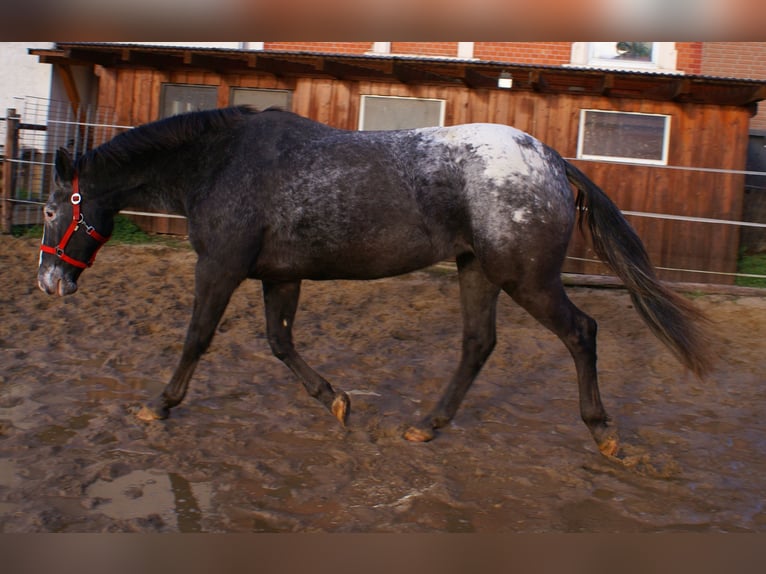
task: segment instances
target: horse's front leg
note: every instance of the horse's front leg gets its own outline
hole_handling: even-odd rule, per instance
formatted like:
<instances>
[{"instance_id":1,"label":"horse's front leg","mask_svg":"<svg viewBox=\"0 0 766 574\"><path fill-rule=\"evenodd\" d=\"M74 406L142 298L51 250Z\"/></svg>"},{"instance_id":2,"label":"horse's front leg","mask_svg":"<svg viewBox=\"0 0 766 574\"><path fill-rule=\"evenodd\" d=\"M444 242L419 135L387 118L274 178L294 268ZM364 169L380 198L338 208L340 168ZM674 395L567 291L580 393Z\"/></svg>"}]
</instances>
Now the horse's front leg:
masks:
<instances>
[{"instance_id":1,"label":"horse's front leg","mask_svg":"<svg viewBox=\"0 0 766 574\"><path fill-rule=\"evenodd\" d=\"M310 395L324 404L341 423L345 426L350 410L350 401L348 395L341 391L336 392L327 381L307 365L294 347L292 337L292 329L300 295L300 282L276 283L264 281L263 288L267 326L268 341L274 355L286 364L299 378Z\"/></svg>"},{"instance_id":2,"label":"horse's front leg","mask_svg":"<svg viewBox=\"0 0 766 574\"><path fill-rule=\"evenodd\" d=\"M215 330L227 306L232 294L243 279L224 271L214 262L207 259L200 259L196 265L195 294L192 317L188 329L180 361L171 379L160 394L143 407L136 416L146 421L168 418L170 410L182 401L187 391L188 385L201 356L207 349L212 341Z\"/></svg>"}]
</instances>

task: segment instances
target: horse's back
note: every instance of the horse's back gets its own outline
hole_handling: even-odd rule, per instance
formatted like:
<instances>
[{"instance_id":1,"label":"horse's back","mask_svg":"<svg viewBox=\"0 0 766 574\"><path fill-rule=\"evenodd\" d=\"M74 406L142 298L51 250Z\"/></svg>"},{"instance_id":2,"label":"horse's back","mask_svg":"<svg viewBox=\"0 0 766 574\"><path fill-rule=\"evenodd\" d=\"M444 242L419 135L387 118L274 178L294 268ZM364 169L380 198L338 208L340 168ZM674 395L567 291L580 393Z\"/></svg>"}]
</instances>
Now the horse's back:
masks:
<instances>
[{"instance_id":1,"label":"horse's back","mask_svg":"<svg viewBox=\"0 0 766 574\"><path fill-rule=\"evenodd\" d=\"M567 244L573 221L572 194L567 184L562 160L554 151L524 132L501 124L473 124L384 132L358 132L335 129L294 115L273 113L263 119L258 148L272 146L269 152L253 154L254 162L262 161L261 178L255 185L269 190L260 194L267 231L260 271L270 271L286 265L313 269L311 275L333 277L379 276L408 271L470 249L489 258L518 257L541 244Z\"/></svg>"}]
</instances>

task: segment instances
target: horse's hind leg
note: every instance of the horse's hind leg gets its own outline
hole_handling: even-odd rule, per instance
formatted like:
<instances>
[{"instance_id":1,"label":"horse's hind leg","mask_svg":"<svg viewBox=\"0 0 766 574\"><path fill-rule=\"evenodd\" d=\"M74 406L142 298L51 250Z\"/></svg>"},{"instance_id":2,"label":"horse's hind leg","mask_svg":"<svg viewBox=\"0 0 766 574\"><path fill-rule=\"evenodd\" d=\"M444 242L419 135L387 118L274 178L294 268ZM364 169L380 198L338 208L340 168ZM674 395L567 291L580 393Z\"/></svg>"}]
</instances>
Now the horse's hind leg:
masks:
<instances>
[{"instance_id":1,"label":"horse's hind leg","mask_svg":"<svg viewBox=\"0 0 766 574\"><path fill-rule=\"evenodd\" d=\"M292 339L292 328L298 304L300 292L300 282L275 283L263 281L263 287L267 326L268 341L275 356L285 363L299 378L310 395L323 403L344 426L350 411L350 401L345 392L335 392L329 383L306 364L294 347Z\"/></svg>"},{"instance_id":2,"label":"horse's hind leg","mask_svg":"<svg viewBox=\"0 0 766 574\"><path fill-rule=\"evenodd\" d=\"M419 424L411 426L404 434L405 438L412 441L421 442L433 439L435 435L434 430L445 426L452 420L469 388L494 348L496 340L495 323L497 298L500 288L489 281L481 268L480 263L473 254L464 254L457 258L462 313L463 317L463 334L462 353L459 366L438 404Z\"/></svg>"},{"instance_id":3,"label":"horse's hind leg","mask_svg":"<svg viewBox=\"0 0 766 574\"><path fill-rule=\"evenodd\" d=\"M589 429L601 452L608 456L616 456L619 446L616 430L609 424L609 418L602 404L599 392L596 365L596 342L597 326L596 321L576 307L567 297L558 273L554 277L544 280L528 281L504 288L514 300L524 308L542 324L558 336L569 350L574 360L577 372L581 418Z\"/></svg>"}]
</instances>

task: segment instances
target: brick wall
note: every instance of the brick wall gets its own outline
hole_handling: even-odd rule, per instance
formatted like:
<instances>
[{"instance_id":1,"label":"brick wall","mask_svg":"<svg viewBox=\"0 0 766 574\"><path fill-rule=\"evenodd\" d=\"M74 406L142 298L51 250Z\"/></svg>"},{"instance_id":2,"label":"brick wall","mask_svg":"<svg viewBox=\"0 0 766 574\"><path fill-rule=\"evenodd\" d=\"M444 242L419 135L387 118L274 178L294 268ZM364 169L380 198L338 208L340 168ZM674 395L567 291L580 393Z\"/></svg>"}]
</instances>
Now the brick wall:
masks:
<instances>
[{"instance_id":1,"label":"brick wall","mask_svg":"<svg viewBox=\"0 0 766 574\"><path fill-rule=\"evenodd\" d=\"M396 54L406 54L430 56L443 57L457 57L458 42L391 42L391 53Z\"/></svg>"},{"instance_id":2,"label":"brick wall","mask_svg":"<svg viewBox=\"0 0 766 574\"><path fill-rule=\"evenodd\" d=\"M560 65L571 63L571 42L477 42L474 47L474 57L482 60L505 61L527 64Z\"/></svg>"},{"instance_id":3,"label":"brick wall","mask_svg":"<svg viewBox=\"0 0 766 574\"><path fill-rule=\"evenodd\" d=\"M751 79L766 80L766 42L705 42L702 48L703 53L702 62L702 74L725 77L747 78ZM759 105L759 112L751 121L751 129L766 130L766 103L762 101Z\"/></svg>"},{"instance_id":4,"label":"brick wall","mask_svg":"<svg viewBox=\"0 0 766 574\"><path fill-rule=\"evenodd\" d=\"M329 53L362 54L371 51L373 42L264 42L264 50L303 51Z\"/></svg>"},{"instance_id":5,"label":"brick wall","mask_svg":"<svg viewBox=\"0 0 766 574\"><path fill-rule=\"evenodd\" d=\"M766 79L766 42L705 42L703 46L703 58L702 73L708 75L743 78L760 79Z\"/></svg>"},{"instance_id":6,"label":"brick wall","mask_svg":"<svg viewBox=\"0 0 766 574\"><path fill-rule=\"evenodd\" d=\"M677 60L677 69L688 74L700 74L702 69L703 49L703 43L699 42L676 42Z\"/></svg>"},{"instance_id":7,"label":"brick wall","mask_svg":"<svg viewBox=\"0 0 766 574\"><path fill-rule=\"evenodd\" d=\"M568 64L571 59L571 42L475 42L474 47L474 58L484 60L509 61L521 63L555 65ZM333 53L364 54L372 50L373 42L265 42L264 49L296 51L311 51ZM444 57L457 57L458 42L391 42L391 53Z\"/></svg>"},{"instance_id":8,"label":"brick wall","mask_svg":"<svg viewBox=\"0 0 766 574\"><path fill-rule=\"evenodd\" d=\"M563 65L571 62L571 42L475 42L473 57L481 60L504 61L529 64ZM373 42L265 42L265 49L326 52L335 53L364 54L372 50ZM445 57L457 57L458 42L391 42L391 53ZM678 69L691 74L701 73L703 51L701 42L679 42L676 46L678 53Z\"/></svg>"}]
</instances>

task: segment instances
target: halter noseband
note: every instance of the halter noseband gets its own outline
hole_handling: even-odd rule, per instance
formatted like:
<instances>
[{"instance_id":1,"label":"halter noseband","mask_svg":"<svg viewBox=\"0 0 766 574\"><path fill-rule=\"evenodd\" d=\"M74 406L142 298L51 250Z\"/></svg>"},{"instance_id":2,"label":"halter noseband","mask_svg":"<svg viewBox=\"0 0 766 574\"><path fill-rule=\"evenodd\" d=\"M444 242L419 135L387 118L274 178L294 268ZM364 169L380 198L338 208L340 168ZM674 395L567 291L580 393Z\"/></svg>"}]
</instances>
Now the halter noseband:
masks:
<instances>
[{"instance_id":1,"label":"halter noseband","mask_svg":"<svg viewBox=\"0 0 766 574\"><path fill-rule=\"evenodd\" d=\"M80 205L82 197L79 191L79 179L75 173L72 183L72 194L70 200L73 207L73 213L72 220L64 236L56 247L41 245L41 252L53 254L69 264L79 268L84 269L92 265L99 250L108 240L109 236L104 236L99 233L91 226L86 223L80 209ZM81 261L68 256L64 251L71 237L82 225L86 233L99 244L88 261Z\"/></svg>"}]
</instances>

